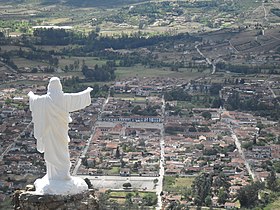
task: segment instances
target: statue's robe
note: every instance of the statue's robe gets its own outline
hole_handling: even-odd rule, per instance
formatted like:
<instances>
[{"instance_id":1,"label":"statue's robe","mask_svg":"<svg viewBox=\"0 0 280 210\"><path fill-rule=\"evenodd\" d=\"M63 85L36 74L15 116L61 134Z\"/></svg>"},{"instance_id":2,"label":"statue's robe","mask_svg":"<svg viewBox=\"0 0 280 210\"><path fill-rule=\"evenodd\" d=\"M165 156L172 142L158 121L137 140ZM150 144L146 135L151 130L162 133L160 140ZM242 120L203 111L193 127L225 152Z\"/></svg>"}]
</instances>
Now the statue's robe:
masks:
<instances>
[{"instance_id":1,"label":"statue's robe","mask_svg":"<svg viewBox=\"0 0 280 210\"><path fill-rule=\"evenodd\" d=\"M82 109L91 104L90 92L90 88L78 93L72 93L68 94L61 91L56 92L54 91L41 96L35 95L32 91L29 94L30 109L32 113L32 120L34 124L34 136L37 141L37 150L42 153L44 153L44 158L46 162L47 170L46 178L50 180L61 180L70 179L70 169L71 165L68 144L70 140L68 134L69 129L68 125L72 120L69 113L75 111Z\"/></svg>"}]
</instances>

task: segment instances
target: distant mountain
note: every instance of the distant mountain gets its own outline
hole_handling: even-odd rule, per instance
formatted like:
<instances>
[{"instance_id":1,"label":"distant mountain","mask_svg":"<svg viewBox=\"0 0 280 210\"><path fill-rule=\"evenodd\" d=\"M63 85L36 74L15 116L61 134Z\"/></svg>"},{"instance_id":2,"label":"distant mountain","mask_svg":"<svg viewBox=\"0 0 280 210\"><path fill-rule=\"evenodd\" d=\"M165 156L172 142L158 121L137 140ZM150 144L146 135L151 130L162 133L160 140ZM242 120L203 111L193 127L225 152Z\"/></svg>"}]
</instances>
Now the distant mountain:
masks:
<instances>
[{"instance_id":1,"label":"distant mountain","mask_svg":"<svg viewBox=\"0 0 280 210\"><path fill-rule=\"evenodd\" d=\"M110 7L119 6L136 3L148 1L149 0L81 0L83 1L75 0L68 0L64 1L66 4L74 6L78 6L82 7L87 6L103 6Z\"/></svg>"},{"instance_id":2,"label":"distant mountain","mask_svg":"<svg viewBox=\"0 0 280 210\"><path fill-rule=\"evenodd\" d=\"M15 3L34 3L49 4L58 4L63 2L63 0L8 0L10 1L4 0L0 0L0 3L12 4Z\"/></svg>"},{"instance_id":3,"label":"distant mountain","mask_svg":"<svg viewBox=\"0 0 280 210\"><path fill-rule=\"evenodd\" d=\"M96 6L97 7L113 7L127 5L136 3L145 2L149 0L10 0L9 3L39 3L45 5L58 4L62 4L71 6L82 7ZM7 0L0 0L0 2L5 3L7 3Z\"/></svg>"}]
</instances>

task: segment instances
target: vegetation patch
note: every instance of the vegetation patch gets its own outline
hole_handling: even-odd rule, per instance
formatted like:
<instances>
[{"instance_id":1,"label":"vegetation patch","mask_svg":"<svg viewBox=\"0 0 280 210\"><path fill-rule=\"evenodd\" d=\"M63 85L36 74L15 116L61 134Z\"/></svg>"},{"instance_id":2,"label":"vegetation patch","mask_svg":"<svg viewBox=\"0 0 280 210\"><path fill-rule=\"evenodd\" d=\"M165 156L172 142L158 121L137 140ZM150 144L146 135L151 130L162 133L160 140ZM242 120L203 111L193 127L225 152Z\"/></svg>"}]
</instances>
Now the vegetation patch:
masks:
<instances>
[{"instance_id":1,"label":"vegetation patch","mask_svg":"<svg viewBox=\"0 0 280 210\"><path fill-rule=\"evenodd\" d=\"M108 171L106 172L110 175L111 173L112 175L115 174L119 174L120 168L118 167L113 167Z\"/></svg>"},{"instance_id":2,"label":"vegetation patch","mask_svg":"<svg viewBox=\"0 0 280 210\"><path fill-rule=\"evenodd\" d=\"M123 205L123 204L131 209L133 209L140 206L144 207L145 206L155 206L157 203L157 197L156 193L152 192L143 192L133 191L129 192L119 191L109 191L103 195L109 199L109 203L111 204L117 201L118 205Z\"/></svg>"},{"instance_id":3,"label":"vegetation patch","mask_svg":"<svg viewBox=\"0 0 280 210\"><path fill-rule=\"evenodd\" d=\"M276 200L265 207L264 210L271 210L280 209L280 198L279 196Z\"/></svg>"},{"instance_id":4,"label":"vegetation patch","mask_svg":"<svg viewBox=\"0 0 280 210\"><path fill-rule=\"evenodd\" d=\"M178 194L185 190L187 190L187 188L191 188L191 186L195 178L196 177L180 177L176 178L175 176L165 176L163 182L163 190L169 192L178 193Z\"/></svg>"}]
</instances>

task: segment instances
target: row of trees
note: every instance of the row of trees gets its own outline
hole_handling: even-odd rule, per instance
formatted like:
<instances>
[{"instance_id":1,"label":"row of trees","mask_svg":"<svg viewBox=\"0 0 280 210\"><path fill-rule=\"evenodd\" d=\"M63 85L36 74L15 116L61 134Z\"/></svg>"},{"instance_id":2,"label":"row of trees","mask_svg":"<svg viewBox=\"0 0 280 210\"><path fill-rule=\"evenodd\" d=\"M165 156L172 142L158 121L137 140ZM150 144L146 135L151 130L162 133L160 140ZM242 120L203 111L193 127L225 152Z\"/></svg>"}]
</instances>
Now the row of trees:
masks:
<instances>
[{"instance_id":1,"label":"row of trees","mask_svg":"<svg viewBox=\"0 0 280 210\"><path fill-rule=\"evenodd\" d=\"M1 61L3 62L13 69L17 70L18 68L18 66L14 63L9 54L5 52L6 53L2 53L1 52L0 57L2 57Z\"/></svg>"},{"instance_id":2,"label":"row of trees","mask_svg":"<svg viewBox=\"0 0 280 210\"><path fill-rule=\"evenodd\" d=\"M272 169L267 179L266 183L262 182L253 182L250 184L243 187L238 191L237 196L238 200L240 201L241 207L250 209L257 208L262 209L270 203L277 199L280 191L280 187L274 169Z\"/></svg>"},{"instance_id":3,"label":"row of trees","mask_svg":"<svg viewBox=\"0 0 280 210\"><path fill-rule=\"evenodd\" d=\"M63 29L56 29L50 28L48 29L44 28L34 29L33 35L36 39L35 42L36 44L45 45L60 45L79 44L86 44L86 38L84 34L80 33L75 33L72 31L67 30Z\"/></svg>"},{"instance_id":4,"label":"row of trees","mask_svg":"<svg viewBox=\"0 0 280 210\"><path fill-rule=\"evenodd\" d=\"M35 60L48 62L50 65L55 66L57 67L59 62L58 58L54 56L47 52L40 50L36 49L32 49L31 51L24 50L23 51L21 47L18 51L15 51L15 55L20 57L25 58L29 60Z\"/></svg>"},{"instance_id":5,"label":"row of trees","mask_svg":"<svg viewBox=\"0 0 280 210\"><path fill-rule=\"evenodd\" d=\"M261 101L259 97L253 95L249 97L245 98L241 97L239 93L240 92L234 91L229 97L225 104L225 107L229 110L238 110L253 111L257 113L259 115L265 117L269 117L273 120L279 120L280 116L280 105L277 98L273 99L269 102L265 102Z\"/></svg>"},{"instance_id":6,"label":"row of trees","mask_svg":"<svg viewBox=\"0 0 280 210\"><path fill-rule=\"evenodd\" d=\"M196 177L192 185L192 197L193 195L195 205L200 206L207 206L211 207L212 203L211 199L214 194L218 197L218 204L224 204L229 198L229 185L228 179L222 172L218 174L212 173L203 173ZM251 209L258 207L259 208L263 208L270 203L274 201L277 197L277 193L280 192L280 187L274 170L271 170L270 174L267 179L266 183L264 182L253 182L247 185L242 187L237 193L237 198L240 202L242 208ZM266 193L263 192L266 188Z\"/></svg>"},{"instance_id":7,"label":"row of trees","mask_svg":"<svg viewBox=\"0 0 280 210\"><path fill-rule=\"evenodd\" d=\"M2 61L8 65L12 68L16 70L18 69L18 66L14 63L12 58L15 57L19 57L24 58L30 60L36 60L42 62L42 61L47 63L51 66L45 70L47 71L45 72L52 72L54 71L54 67L57 67L59 63L59 59L55 56L54 57L51 53L47 52L34 48L33 48L30 50L22 50L21 46L19 49L20 50L16 50L0 53L0 57L2 57ZM33 73L36 73L38 70L39 69L35 70L34 69Z\"/></svg>"},{"instance_id":8,"label":"row of trees","mask_svg":"<svg viewBox=\"0 0 280 210\"><path fill-rule=\"evenodd\" d=\"M194 200L195 205L200 206L207 206L212 207L212 196L217 195L219 204L224 204L229 198L229 189L230 183L229 185L228 178L222 173L218 174L218 176L214 176L214 174L203 173L198 176L195 179L192 186L192 192ZM242 187L237 193L237 199L240 201L241 207L250 209L254 208L258 206L262 206L263 207L269 203L269 199L266 194L260 201L259 196L260 192L265 189L265 183L257 182L253 182L250 184ZM272 174L268 179L267 185L269 189L275 191L276 181L275 173L274 176ZM279 190L279 187L276 188Z\"/></svg>"},{"instance_id":9,"label":"row of trees","mask_svg":"<svg viewBox=\"0 0 280 210\"><path fill-rule=\"evenodd\" d=\"M261 66L257 65L259 66L238 65L229 64L223 63L218 63L216 64L217 70L231 71L230 72L245 74L250 74L263 73L263 70L268 70L269 74L271 72L278 73L280 73L274 70L277 69L277 66L270 65L266 65L264 64Z\"/></svg>"},{"instance_id":10,"label":"row of trees","mask_svg":"<svg viewBox=\"0 0 280 210\"><path fill-rule=\"evenodd\" d=\"M110 81L115 79L115 71L116 69L114 63L113 63L109 61L107 63L101 66L95 65L94 69L89 68L87 65L83 65L82 70L83 75L84 75L87 81Z\"/></svg>"},{"instance_id":11,"label":"row of trees","mask_svg":"<svg viewBox=\"0 0 280 210\"><path fill-rule=\"evenodd\" d=\"M51 28L49 29L42 28L34 30L33 34L36 38L36 44L45 45L65 45L74 44L83 45L86 52L92 51L103 50L108 48L119 49L130 49L155 45L161 43L173 41L197 41L200 39L190 35L187 33L182 33L177 35L171 36L164 34L153 36L145 36L140 32L129 35L125 34L121 34L121 36L116 38L112 37L101 37L94 31L87 36L84 34L71 31L63 29L55 29Z\"/></svg>"},{"instance_id":12,"label":"row of trees","mask_svg":"<svg viewBox=\"0 0 280 210\"><path fill-rule=\"evenodd\" d=\"M169 91L165 91L164 94L165 100L168 101L172 101L176 100L183 101L189 101L191 100L191 96L182 88L175 88L177 89L173 89Z\"/></svg>"},{"instance_id":13,"label":"row of trees","mask_svg":"<svg viewBox=\"0 0 280 210\"><path fill-rule=\"evenodd\" d=\"M89 41L85 47L85 51L91 51L100 50L108 48L119 49L131 49L150 46L157 45L161 43L176 41L197 41L200 39L190 35L187 33L183 33L176 35L172 36L164 34L162 35L151 36L145 37L144 35L143 37L141 33L137 33L130 35L130 36L126 34L122 34L122 36L117 38L111 37L98 37L98 39L90 40Z\"/></svg>"},{"instance_id":14,"label":"row of trees","mask_svg":"<svg viewBox=\"0 0 280 210\"><path fill-rule=\"evenodd\" d=\"M142 110L141 106L139 105L138 105L134 107L131 112L133 113L131 114L146 116L156 116L158 115L157 110L158 109L160 109L160 106L156 105L158 106L153 106L149 105L144 109Z\"/></svg>"},{"instance_id":15,"label":"row of trees","mask_svg":"<svg viewBox=\"0 0 280 210\"><path fill-rule=\"evenodd\" d=\"M87 88L87 86L80 84L84 81L77 77L73 77L71 78L70 78L62 80L62 84L64 89L64 92L76 92L81 91ZM106 97L108 93L109 89L109 86L105 84L103 85L94 84L92 87L93 89L93 91L91 91L91 97L95 98L100 97Z\"/></svg>"},{"instance_id":16,"label":"row of trees","mask_svg":"<svg viewBox=\"0 0 280 210\"><path fill-rule=\"evenodd\" d=\"M218 203L223 204L224 204L229 197L229 189L230 183L229 185L228 178L221 172L219 173L203 173L196 177L192 185L192 197L193 195L195 205L200 206L212 206L212 193L218 196Z\"/></svg>"},{"instance_id":17,"label":"row of trees","mask_svg":"<svg viewBox=\"0 0 280 210\"><path fill-rule=\"evenodd\" d=\"M182 88L176 88L171 90L165 91L164 92L165 99L168 101L175 101L173 100L182 101L187 101L197 105L203 106L205 107L218 108L224 105L224 101L219 97L219 92L221 88L221 84L213 84L208 88L207 89L205 85L205 89L203 85L199 86L192 86L195 87L200 88L201 91L198 93L190 95L186 89ZM181 110L176 107L172 107L168 104L167 109L168 110L172 110L171 114L178 113L176 114L181 114Z\"/></svg>"}]
</instances>

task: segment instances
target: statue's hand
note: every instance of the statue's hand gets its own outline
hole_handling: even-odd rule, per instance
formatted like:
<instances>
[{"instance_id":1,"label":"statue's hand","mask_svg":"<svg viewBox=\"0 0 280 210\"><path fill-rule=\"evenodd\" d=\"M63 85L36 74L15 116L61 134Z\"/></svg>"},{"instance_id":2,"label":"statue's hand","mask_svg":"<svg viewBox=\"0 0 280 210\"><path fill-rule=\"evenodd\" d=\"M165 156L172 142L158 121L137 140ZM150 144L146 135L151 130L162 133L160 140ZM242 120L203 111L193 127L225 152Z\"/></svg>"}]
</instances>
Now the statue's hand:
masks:
<instances>
[{"instance_id":1,"label":"statue's hand","mask_svg":"<svg viewBox=\"0 0 280 210\"><path fill-rule=\"evenodd\" d=\"M27 95L30 97L32 97L34 94L31 90Z\"/></svg>"},{"instance_id":2,"label":"statue's hand","mask_svg":"<svg viewBox=\"0 0 280 210\"><path fill-rule=\"evenodd\" d=\"M93 89L94 88L88 87L87 90L92 91Z\"/></svg>"}]
</instances>

